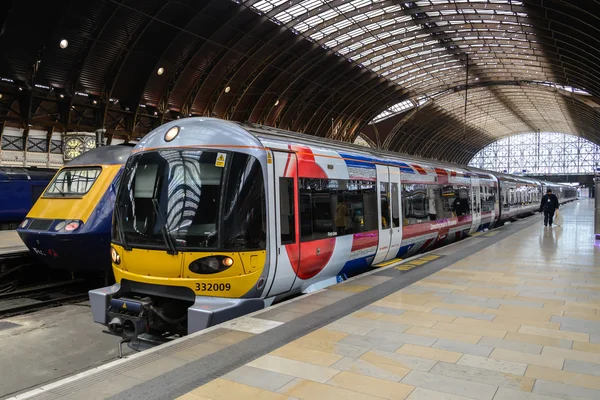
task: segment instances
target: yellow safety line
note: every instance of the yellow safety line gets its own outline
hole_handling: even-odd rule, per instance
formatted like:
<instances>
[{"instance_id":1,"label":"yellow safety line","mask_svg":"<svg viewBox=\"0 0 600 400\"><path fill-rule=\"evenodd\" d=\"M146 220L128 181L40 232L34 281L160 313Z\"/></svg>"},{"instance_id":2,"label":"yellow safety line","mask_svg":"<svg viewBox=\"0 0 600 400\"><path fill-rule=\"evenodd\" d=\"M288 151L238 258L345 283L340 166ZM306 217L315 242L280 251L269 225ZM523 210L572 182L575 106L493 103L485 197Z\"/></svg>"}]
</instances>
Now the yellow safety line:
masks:
<instances>
[{"instance_id":1,"label":"yellow safety line","mask_svg":"<svg viewBox=\"0 0 600 400\"><path fill-rule=\"evenodd\" d=\"M402 260L401 258L397 258L386 262L380 263L372 266L375 267L379 268L381 267L385 267L390 265L401 261Z\"/></svg>"}]
</instances>

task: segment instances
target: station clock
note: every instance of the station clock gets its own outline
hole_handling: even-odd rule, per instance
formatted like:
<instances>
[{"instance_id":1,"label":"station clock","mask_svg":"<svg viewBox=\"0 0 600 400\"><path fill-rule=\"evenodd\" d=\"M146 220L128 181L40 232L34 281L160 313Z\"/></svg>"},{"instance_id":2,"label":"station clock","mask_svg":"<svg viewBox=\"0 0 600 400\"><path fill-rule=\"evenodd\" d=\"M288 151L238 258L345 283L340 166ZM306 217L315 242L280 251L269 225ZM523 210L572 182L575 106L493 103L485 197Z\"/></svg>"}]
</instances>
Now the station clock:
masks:
<instances>
[{"instance_id":1,"label":"station clock","mask_svg":"<svg viewBox=\"0 0 600 400\"><path fill-rule=\"evenodd\" d=\"M70 138L65 141L64 156L65 160L70 160L78 156L83 153L86 149L83 141L79 138L73 137L75 138Z\"/></svg>"},{"instance_id":2,"label":"station clock","mask_svg":"<svg viewBox=\"0 0 600 400\"><path fill-rule=\"evenodd\" d=\"M84 150L87 151L88 151L97 147L96 139L91 137L92 138L87 138L84 143Z\"/></svg>"}]
</instances>

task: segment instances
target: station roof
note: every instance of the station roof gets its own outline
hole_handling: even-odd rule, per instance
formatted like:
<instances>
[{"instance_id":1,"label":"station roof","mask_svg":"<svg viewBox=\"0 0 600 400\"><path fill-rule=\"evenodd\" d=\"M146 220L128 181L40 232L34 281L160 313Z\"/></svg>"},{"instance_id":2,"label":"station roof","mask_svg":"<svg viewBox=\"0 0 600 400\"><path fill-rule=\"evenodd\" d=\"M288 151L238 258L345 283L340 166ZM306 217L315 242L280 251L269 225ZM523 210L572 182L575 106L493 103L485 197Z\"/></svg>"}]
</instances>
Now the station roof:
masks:
<instances>
[{"instance_id":1,"label":"station roof","mask_svg":"<svg viewBox=\"0 0 600 400\"><path fill-rule=\"evenodd\" d=\"M600 145L600 5L599 1L525 0L431 0L408 2L391 0L58 0L49 2L14 0L0 17L3 26L0 36L0 122L23 127L27 131L31 126L64 131L105 129L108 136L137 138L164 122L194 114L258 123L353 142L359 134L373 145L420 156L465 163L481 148L502 137L523 132L552 131L575 134Z\"/></svg>"}]
</instances>

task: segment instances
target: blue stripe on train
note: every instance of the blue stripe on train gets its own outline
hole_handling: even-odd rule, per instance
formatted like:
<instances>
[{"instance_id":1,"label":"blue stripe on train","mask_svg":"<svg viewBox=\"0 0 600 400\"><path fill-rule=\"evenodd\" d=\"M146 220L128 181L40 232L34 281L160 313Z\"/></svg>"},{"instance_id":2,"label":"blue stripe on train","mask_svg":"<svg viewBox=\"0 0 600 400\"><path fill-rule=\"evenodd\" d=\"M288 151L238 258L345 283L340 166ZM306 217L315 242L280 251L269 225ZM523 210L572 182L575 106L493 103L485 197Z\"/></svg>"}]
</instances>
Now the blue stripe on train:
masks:
<instances>
[{"instance_id":1,"label":"blue stripe on train","mask_svg":"<svg viewBox=\"0 0 600 400\"><path fill-rule=\"evenodd\" d=\"M415 245L413 244L409 244L401 247L400 248L396 257L397 258L401 257L410 251L410 249Z\"/></svg>"},{"instance_id":2,"label":"blue stripe on train","mask_svg":"<svg viewBox=\"0 0 600 400\"><path fill-rule=\"evenodd\" d=\"M339 273L340 274L352 275L353 274L364 270L368 268L371 264L374 258L375 254L373 254L368 256L348 261Z\"/></svg>"},{"instance_id":3,"label":"blue stripe on train","mask_svg":"<svg viewBox=\"0 0 600 400\"><path fill-rule=\"evenodd\" d=\"M340 156L344 159L348 167L364 168L369 169L374 169L376 168L375 164L378 163L384 162L387 164L398 166L402 172L407 173L415 174L415 172L411 166L403 162L395 161L386 159L384 160L375 158L352 154L342 152L338 152Z\"/></svg>"}]
</instances>

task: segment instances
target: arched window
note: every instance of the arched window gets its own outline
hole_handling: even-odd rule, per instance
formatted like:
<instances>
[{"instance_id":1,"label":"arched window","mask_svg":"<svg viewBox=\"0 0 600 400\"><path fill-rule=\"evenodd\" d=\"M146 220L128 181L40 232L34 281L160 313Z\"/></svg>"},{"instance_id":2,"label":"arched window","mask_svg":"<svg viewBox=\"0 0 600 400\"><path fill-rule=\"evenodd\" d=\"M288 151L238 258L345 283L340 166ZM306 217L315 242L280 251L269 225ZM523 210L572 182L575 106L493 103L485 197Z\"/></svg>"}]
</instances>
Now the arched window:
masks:
<instances>
[{"instance_id":1,"label":"arched window","mask_svg":"<svg viewBox=\"0 0 600 400\"><path fill-rule=\"evenodd\" d=\"M469 165L475 167L500 172L505 172L515 174L590 174L595 172L600 165L600 146L580 137L556 132L539 132L516 135L504 138L487 146L473 157Z\"/></svg>"}]
</instances>

